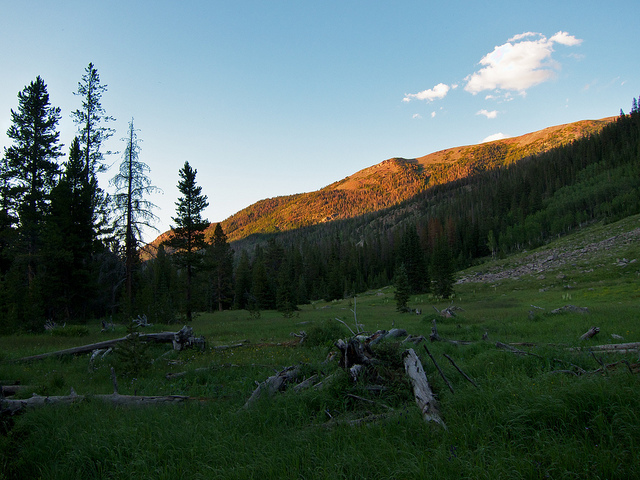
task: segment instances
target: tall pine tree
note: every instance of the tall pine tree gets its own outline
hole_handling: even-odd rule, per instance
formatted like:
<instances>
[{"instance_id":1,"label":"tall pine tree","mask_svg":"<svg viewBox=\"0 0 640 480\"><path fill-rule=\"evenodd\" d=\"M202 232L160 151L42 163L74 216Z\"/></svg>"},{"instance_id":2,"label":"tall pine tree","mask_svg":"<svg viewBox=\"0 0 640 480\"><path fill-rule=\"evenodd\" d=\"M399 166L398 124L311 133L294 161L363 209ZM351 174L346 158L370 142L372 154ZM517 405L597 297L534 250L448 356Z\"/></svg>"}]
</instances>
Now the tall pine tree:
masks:
<instances>
[{"instance_id":1,"label":"tall pine tree","mask_svg":"<svg viewBox=\"0 0 640 480\"><path fill-rule=\"evenodd\" d=\"M109 198L97 183L97 173L106 171L107 167L104 162L104 156L113 153L109 151L103 152L103 144L114 134L114 130L106 125L115 119L107 114L102 105L102 96L107 89L107 85L101 84L99 74L93 63L89 63L78 85L76 95L82 98L81 108L72 112L72 118L77 127L84 164L85 181L96 184L91 205L92 231L92 238L86 240L99 248L98 239L104 234L108 232L108 208Z\"/></svg>"},{"instance_id":2,"label":"tall pine tree","mask_svg":"<svg viewBox=\"0 0 640 480\"><path fill-rule=\"evenodd\" d=\"M219 222L215 228L211 243L206 249L205 254L205 269L207 272L209 288L210 304L216 309L220 311L231 306L233 299L233 251L227 241L227 237L223 230Z\"/></svg>"},{"instance_id":3,"label":"tall pine tree","mask_svg":"<svg viewBox=\"0 0 640 480\"><path fill-rule=\"evenodd\" d=\"M49 195L55 183L59 170L57 159L62 155L57 127L60 116L60 108L50 106L49 96L46 85L40 75L18 95L19 103L18 111L11 110L12 123L6 134L14 143L5 152L15 184L14 192L19 220L22 251L26 256L27 276L31 284L36 272L36 258L41 243L42 229L49 205Z\"/></svg>"},{"instance_id":4,"label":"tall pine tree","mask_svg":"<svg viewBox=\"0 0 640 480\"><path fill-rule=\"evenodd\" d=\"M174 250L176 259L179 266L185 268L186 292L186 301L185 312L187 321L191 321L193 308L192 295L192 282L194 271L201 265L202 257L199 252L206 247L204 231L209 225L208 220L202 218L202 212L208 205L207 196L202 194L202 188L196 184L196 178L197 170L193 169L187 161L179 172L180 179L178 185L178 190L182 195L175 204L177 216L171 218L177 225L171 227L170 239L164 243Z\"/></svg>"},{"instance_id":5,"label":"tall pine tree","mask_svg":"<svg viewBox=\"0 0 640 480\"><path fill-rule=\"evenodd\" d=\"M93 246L86 240L91 238L91 205L96 183L95 179L89 180L86 175L79 141L77 137L72 142L63 175L52 191L50 213L47 220L46 241L46 260L48 276L48 303L53 317L62 316L65 322L73 319L82 321L90 315L90 305L95 299L96 284L91 271L91 265Z\"/></svg>"}]
</instances>

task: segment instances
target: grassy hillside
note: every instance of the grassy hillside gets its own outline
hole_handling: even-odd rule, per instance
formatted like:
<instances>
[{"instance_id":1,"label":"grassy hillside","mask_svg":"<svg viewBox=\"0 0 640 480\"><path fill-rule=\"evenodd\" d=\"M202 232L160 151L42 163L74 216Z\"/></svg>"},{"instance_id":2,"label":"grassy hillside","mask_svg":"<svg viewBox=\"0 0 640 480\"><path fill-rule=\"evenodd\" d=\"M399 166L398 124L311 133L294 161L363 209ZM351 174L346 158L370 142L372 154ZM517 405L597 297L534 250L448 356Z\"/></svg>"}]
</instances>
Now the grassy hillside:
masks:
<instances>
[{"instance_id":1,"label":"grassy hillside","mask_svg":"<svg viewBox=\"0 0 640 480\"><path fill-rule=\"evenodd\" d=\"M148 356L156 361L135 378L119 375L120 394L185 394L199 399L188 404L146 408L111 408L96 400L69 406L48 406L11 418L3 417L0 434L0 478L336 478L639 478L640 412L638 351L612 354L590 349L599 344L639 342L638 313L640 266L639 215L606 225L597 223L540 248L478 265L460 273L453 304L461 309L454 318L444 319L435 312L451 304L426 295L411 297L410 305L423 311L419 316L396 313L392 288L372 290L353 299L304 305L294 318L264 311L258 319L241 310L200 315L191 326L209 342L206 351L169 351L167 346L152 346ZM33 386L22 394L67 395L72 386L79 394L111 393L110 368L123 369L113 354L88 369L88 355L20 364L11 361L23 356L124 335L124 326L102 335L98 324L89 324L84 332L78 329L66 333L0 337L0 379ZM434 341L427 346L453 386L451 393L421 345L412 345L420 357L448 429L423 421L398 363L406 344L386 342L375 353L386 362L377 368L377 375L354 384L333 360L326 360L334 339L350 335L335 317L354 327L354 310L367 331L400 327L415 335L429 336L434 318L442 338L469 341L469 346ZM246 409L242 407L258 383L289 365L300 365L307 377L316 374L328 384L324 389L287 390ZM588 308L589 313L550 313L565 304ZM443 356L447 353L480 387L465 380ZM498 340L534 355L515 354L495 347ZM600 333L591 340L578 340L591 326L600 326ZM307 331L307 342L299 345L289 332ZM245 346L228 349L214 348L239 342ZM383 391L366 388L373 384L386 387ZM187 373L167 379L167 373Z\"/></svg>"}]
</instances>

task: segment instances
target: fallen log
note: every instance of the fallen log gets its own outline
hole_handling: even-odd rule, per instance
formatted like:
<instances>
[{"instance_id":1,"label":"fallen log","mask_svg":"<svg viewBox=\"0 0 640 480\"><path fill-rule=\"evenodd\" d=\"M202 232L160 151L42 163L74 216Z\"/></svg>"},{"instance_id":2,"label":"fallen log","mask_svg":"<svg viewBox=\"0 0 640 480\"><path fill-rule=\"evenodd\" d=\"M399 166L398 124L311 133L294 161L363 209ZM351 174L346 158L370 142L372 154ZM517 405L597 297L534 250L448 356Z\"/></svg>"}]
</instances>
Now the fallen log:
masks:
<instances>
[{"instance_id":1,"label":"fallen log","mask_svg":"<svg viewBox=\"0 0 640 480\"><path fill-rule=\"evenodd\" d=\"M567 313L565 312L575 313L586 314L590 313L588 308L586 307L579 307L572 305L565 305L565 306L555 309L549 312L552 314Z\"/></svg>"},{"instance_id":2,"label":"fallen log","mask_svg":"<svg viewBox=\"0 0 640 480\"><path fill-rule=\"evenodd\" d=\"M571 347L566 350L573 351L579 351L585 348L592 350L603 350L609 352L622 353L635 352L640 350L640 342L631 342L633 343L613 344L609 344L597 345L586 347Z\"/></svg>"},{"instance_id":3,"label":"fallen log","mask_svg":"<svg viewBox=\"0 0 640 480\"><path fill-rule=\"evenodd\" d=\"M250 397L244 405L243 408L247 409L260 397L265 394L271 396L277 392L285 388L286 384L296 379L299 373L299 366L291 366L286 368L259 384Z\"/></svg>"},{"instance_id":4,"label":"fallen log","mask_svg":"<svg viewBox=\"0 0 640 480\"><path fill-rule=\"evenodd\" d=\"M581 335L580 339L583 340L587 339L592 338L599 333L600 329L599 327L591 327L588 331Z\"/></svg>"},{"instance_id":5,"label":"fallen log","mask_svg":"<svg viewBox=\"0 0 640 480\"><path fill-rule=\"evenodd\" d=\"M542 359L543 357L534 353L524 351L516 348L510 345L502 343L503 342L496 342L496 347L518 355L529 355L537 357Z\"/></svg>"},{"instance_id":6,"label":"fallen log","mask_svg":"<svg viewBox=\"0 0 640 480\"><path fill-rule=\"evenodd\" d=\"M95 350L113 348L119 343L123 342L129 339L128 335L124 337L95 343L52 352L44 353L20 358L14 361L18 362L39 360L55 356L75 355L93 352ZM190 338L197 338L184 335L183 330L191 327L184 327L179 332L164 332L144 334L139 334L139 338L143 341L147 342L162 343L173 343L175 348L179 350L184 348L188 345L199 343L201 341L192 341L188 343ZM176 348L176 343L183 346Z\"/></svg>"},{"instance_id":7,"label":"fallen log","mask_svg":"<svg viewBox=\"0 0 640 480\"><path fill-rule=\"evenodd\" d=\"M206 345L205 342L204 337L195 337L192 327L184 325L179 331L175 333L172 342L174 350L180 351L189 348L198 348L202 351L204 351Z\"/></svg>"},{"instance_id":8,"label":"fallen log","mask_svg":"<svg viewBox=\"0 0 640 480\"><path fill-rule=\"evenodd\" d=\"M418 357L413 349L408 349L403 354L403 360L405 371L409 378L412 385L415 400L422 414L423 418L426 422L435 422L446 429L446 426L440 417L437 408L436 400L430 387L425 373L421 363Z\"/></svg>"},{"instance_id":9,"label":"fallen log","mask_svg":"<svg viewBox=\"0 0 640 480\"><path fill-rule=\"evenodd\" d=\"M114 406L132 406L153 405L184 402L190 400L200 400L193 397L175 395L153 396L139 396L121 395L117 393L102 395L77 395L72 388L71 394L66 396L46 396L34 395L27 399L13 400L15 399L0 399L0 405L3 412L7 412L11 415L15 415L25 409L35 407L41 407L46 405L65 404L71 404L81 402L89 399L94 400L94 399L108 403Z\"/></svg>"}]
</instances>

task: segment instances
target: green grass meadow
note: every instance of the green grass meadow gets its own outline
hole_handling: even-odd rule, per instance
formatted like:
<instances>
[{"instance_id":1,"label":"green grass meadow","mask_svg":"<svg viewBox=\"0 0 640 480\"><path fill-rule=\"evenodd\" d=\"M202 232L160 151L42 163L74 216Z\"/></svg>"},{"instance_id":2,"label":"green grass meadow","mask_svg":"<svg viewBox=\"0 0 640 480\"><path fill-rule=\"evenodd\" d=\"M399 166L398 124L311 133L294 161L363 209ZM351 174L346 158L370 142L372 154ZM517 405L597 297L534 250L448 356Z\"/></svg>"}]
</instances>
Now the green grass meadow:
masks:
<instances>
[{"instance_id":1,"label":"green grass meadow","mask_svg":"<svg viewBox=\"0 0 640 480\"><path fill-rule=\"evenodd\" d=\"M640 479L640 376L621 364L604 372L578 375L552 372L577 367L590 371L623 360L637 365L638 353L589 353L589 345L640 341L640 262L616 265L616 258L640 259L640 247L634 243L594 254L582 264L566 264L562 269L490 284L470 283L455 286L455 299L443 301L425 295L410 298L409 306L421 309L421 315L396 313L392 287L335 302L305 305L290 319L276 312L265 312L253 319L246 310L199 314L190 326L208 341L205 351L173 351L169 345L151 345L144 355L154 363L136 376L118 374L119 393L134 395L186 395L196 398L186 403L148 407L112 407L96 399L66 406L47 406L2 419L0 426L0 479L337 479L422 479L426 478L531 479ZM72 387L80 396L112 393L111 368L121 372L120 360L113 353L89 366L89 354L17 363L17 358L125 336L124 325L106 335L98 321L57 334L0 336L0 382L33 386L21 395L68 395ZM368 390L366 380L355 383L328 356L334 340L351 336L337 318L354 328L354 312L367 331L397 327L428 338L435 317L441 338L472 341L468 346L439 342L426 344L453 386L452 394L421 346L411 345L421 359L447 429L422 420L407 379L401 374L401 352L408 347L392 340L379 345L374 351L388 362L377 370L388 386L381 394ZM323 389L290 389L242 408L258 383L289 365L300 365L305 375L331 376ZM573 242L592 241L638 227L638 216L613 225L597 225L573 237ZM518 263L517 256L473 267L467 274ZM537 355L518 355L496 348L496 342L536 344L517 347ZM572 313L550 314L551 310L569 304L590 309L588 314ZM435 312L451 304L461 308L455 318L444 319ZM443 356L447 353L480 387L474 387ZM593 325L601 332L591 340L578 339ZM289 333L303 330L309 335L301 346ZM182 325L155 326L147 331L178 330ZM544 248L561 247L571 240L564 238ZM243 347L220 349L214 347L241 342ZM187 372L167 380L167 373Z\"/></svg>"}]
</instances>

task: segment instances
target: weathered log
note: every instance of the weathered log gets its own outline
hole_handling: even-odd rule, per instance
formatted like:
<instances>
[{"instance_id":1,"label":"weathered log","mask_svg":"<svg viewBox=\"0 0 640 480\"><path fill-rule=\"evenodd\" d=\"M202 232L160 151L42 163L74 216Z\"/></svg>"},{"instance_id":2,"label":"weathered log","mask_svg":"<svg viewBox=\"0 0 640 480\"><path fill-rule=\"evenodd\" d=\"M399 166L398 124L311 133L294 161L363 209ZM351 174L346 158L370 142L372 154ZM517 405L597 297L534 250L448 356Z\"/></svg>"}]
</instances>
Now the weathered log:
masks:
<instances>
[{"instance_id":1,"label":"weathered log","mask_svg":"<svg viewBox=\"0 0 640 480\"><path fill-rule=\"evenodd\" d=\"M298 344L302 344L307 337L307 333L303 330L302 329L299 333L291 332L290 331L290 336L295 337L300 339Z\"/></svg>"},{"instance_id":2,"label":"weathered log","mask_svg":"<svg viewBox=\"0 0 640 480\"><path fill-rule=\"evenodd\" d=\"M640 350L640 342L634 342L630 343L616 344L611 344L597 345L586 347L591 350L603 350L609 352L623 353L634 352ZM566 350L573 351L579 351L583 349L583 347L571 347Z\"/></svg>"},{"instance_id":3,"label":"weathered log","mask_svg":"<svg viewBox=\"0 0 640 480\"><path fill-rule=\"evenodd\" d=\"M294 391L300 391L304 389L312 387L315 382L316 382L318 378L318 374L315 374L310 377L306 378L306 379L299 383L294 387Z\"/></svg>"},{"instance_id":4,"label":"weathered log","mask_svg":"<svg viewBox=\"0 0 640 480\"><path fill-rule=\"evenodd\" d=\"M342 354L339 364L343 369L348 370L354 365L370 365L372 353L368 345L361 342L356 338L352 338L347 342L341 339L340 339L334 344Z\"/></svg>"},{"instance_id":5,"label":"weathered log","mask_svg":"<svg viewBox=\"0 0 640 480\"><path fill-rule=\"evenodd\" d=\"M66 396L44 396L34 395L27 399L16 400L12 399L0 399L0 404L3 411L7 411L11 415L18 413L27 408L58 404L69 404L81 402L87 399L103 401L115 406L132 406L153 405L182 402L197 399L192 397L176 395L152 396L139 396L121 395L116 393L103 395L94 395L88 396L82 395L78 395L72 390L71 394Z\"/></svg>"},{"instance_id":6,"label":"weathered log","mask_svg":"<svg viewBox=\"0 0 640 480\"><path fill-rule=\"evenodd\" d=\"M408 336L408 332L404 329L397 328L393 328L388 332L386 333L385 338L397 338L404 337Z\"/></svg>"},{"instance_id":7,"label":"weathered log","mask_svg":"<svg viewBox=\"0 0 640 480\"><path fill-rule=\"evenodd\" d=\"M404 343L412 343L417 345L424 341L426 341L425 337L421 335L419 336L409 335L401 342Z\"/></svg>"},{"instance_id":8,"label":"weathered log","mask_svg":"<svg viewBox=\"0 0 640 480\"><path fill-rule=\"evenodd\" d=\"M437 408L436 400L430 387L425 373L421 363L413 348L404 352L403 357L405 372L409 377L413 390L416 403L420 409L424 420L428 422L434 421L446 429L446 426L440 417Z\"/></svg>"},{"instance_id":9,"label":"weathered log","mask_svg":"<svg viewBox=\"0 0 640 480\"><path fill-rule=\"evenodd\" d=\"M591 327L588 331L581 335L580 339L583 340L587 339L592 338L599 333L600 329L599 327Z\"/></svg>"},{"instance_id":10,"label":"weathered log","mask_svg":"<svg viewBox=\"0 0 640 480\"><path fill-rule=\"evenodd\" d=\"M175 333L172 341L174 350L183 350L187 348L192 348L196 347L200 349L200 350L204 350L205 346L205 342L204 337L195 337L192 327L184 325L182 329Z\"/></svg>"},{"instance_id":11,"label":"weathered log","mask_svg":"<svg viewBox=\"0 0 640 480\"><path fill-rule=\"evenodd\" d=\"M534 353L524 351L516 348L510 345L502 343L503 342L496 342L496 347L500 349L502 349L508 351L517 355L529 355L537 357L542 359L543 357Z\"/></svg>"},{"instance_id":12,"label":"weathered log","mask_svg":"<svg viewBox=\"0 0 640 480\"><path fill-rule=\"evenodd\" d=\"M264 394L271 396L277 392L284 389L287 383L296 379L299 373L299 367L295 366L291 366L286 368L259 384L245 404L243 408L248 408L259 398Z\"/></svg>"},{"instance_id":13,"label":"weathered log","mask_svg":"<svg viewBox=\"0 0 640 480\"><path fill-rule=\"evenodd\" d=\"M92 352L98 349L106 349L114 347L119 343L128 340L128 335L124 337L95 343L52 352L44 353L20 358L15 361L19 362L26 361L39 360L54 356L77 355ZM189 327L183 327L183 330L176 332L164 332L144 334L139 335L140 340L147 342L162 343L174 343L175 348L176 335L180 333L178 344L182 341L184 341L182 348L186 348L184 345L188 345L189 339L198 337L184 337L184 334L180 334L184 329ZM191 343L195 344L199 342L192 339Z\"/></svg>"},{"instance_id":14,"label":"weathered log","mask_svg":"<svg viewBox=\"0 0 640 480\"><path fill-rule=\"evenodd\" d=\"M551 314L556 314L569 312L574 313L588 314L590 312L589 311L587 307L579 307L572 305L566 305L564 306L550 311Z\"/></svg>"}]
</instances>

